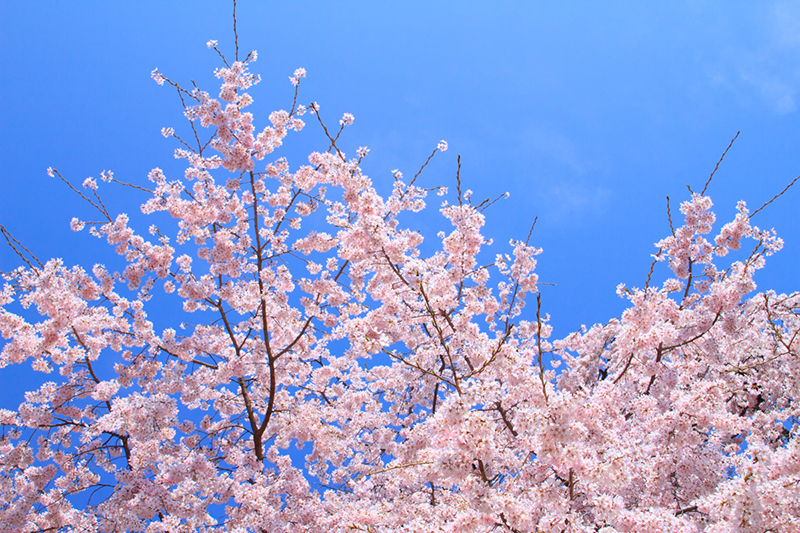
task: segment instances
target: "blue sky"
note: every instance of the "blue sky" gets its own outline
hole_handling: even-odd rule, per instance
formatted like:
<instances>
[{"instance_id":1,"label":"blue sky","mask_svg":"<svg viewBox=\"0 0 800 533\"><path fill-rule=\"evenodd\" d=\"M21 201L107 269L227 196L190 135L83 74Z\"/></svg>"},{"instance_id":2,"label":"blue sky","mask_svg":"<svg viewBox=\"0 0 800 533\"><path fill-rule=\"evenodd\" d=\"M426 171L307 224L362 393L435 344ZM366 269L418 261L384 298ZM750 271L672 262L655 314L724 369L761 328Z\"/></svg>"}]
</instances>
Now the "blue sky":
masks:
<instances>
[{"instance_id":1,"label":"blue sky","mask_svg":"<svg viewBox=\"0 0 800 533\"><path fill-rule=\"evenodd\" d=\"M436 157L423 176L423 184L455 187L456 154L462 154L462 180L478 199L510 192L510 197L489 209L486 234L495 239L494 251L501 252L510 238L524 238L534 217L539 219L531 241L545 250L538 260L543 292L543 308L551 314L556 336L619 315L625 304L614 294L617 284L644 285L655 243L669 233L664 196L670 195L675 218L679 203L688 198L687 184L699 191L733 135L742 130L709 188L722 223L732 218L739 198L755 209L800 174L800 122L800 4L785 2L486 2L358 1L334 2L241 0L237 3L241 52L257 49L260 57L252 68L264 79L254 90L256 121L263 126L270 111L291 106L292 88L287 79L298 66L309 71L301 86L300 102L320 102L323 118L333 125L345 111L355 114L355 123L345 134L344 148L350 153L363 144L372 150L363 167L379 189L388 192L393 168L412 176L440 139L447 139L451 150ZM229 57L233 49L231 1L59 1L0 2L0 222L41 258L62 257L69 264L111 263L112 252L85 233L69 232L69 219L90 213L64 185L44 173L50 165L77 184L107 168L124 181L145 184L147 171L157 166L176 177L183 169L172 157L175 143L160 136L162 126L185 127L176 93L150 80L154 68L187 87L192 79L214 95L218 88L212 72L221 62L204 43L215 38ZM798 290L800 255L799 189L791 191L753 220L762 227L774 227L787 244L756 279L761 289ZM310 150L326 148L312 123L305 132L290 137L284 154L296 169ZM143 198L110 187L100 188L111 211L136 213ZM435 216L405 220L434 238ZM1 248L0 270L7 271L20 263L7 248ZM440 198L431 198L434 215Z\"/></svg>"}]
</instances>

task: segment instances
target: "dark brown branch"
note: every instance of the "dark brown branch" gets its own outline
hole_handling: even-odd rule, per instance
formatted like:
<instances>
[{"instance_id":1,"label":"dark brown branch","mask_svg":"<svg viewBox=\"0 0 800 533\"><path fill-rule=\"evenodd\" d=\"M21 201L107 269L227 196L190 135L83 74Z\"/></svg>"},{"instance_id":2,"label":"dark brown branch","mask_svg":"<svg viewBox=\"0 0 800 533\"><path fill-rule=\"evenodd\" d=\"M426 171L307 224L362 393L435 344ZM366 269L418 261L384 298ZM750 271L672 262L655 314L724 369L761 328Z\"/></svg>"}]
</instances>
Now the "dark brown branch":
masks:
<instances>
[{"instance_id":1,"label":"dark brown branch","mask_svg":"<svg viewBox=\"0 0 800 533\"><path fill-rule=\"evenodd\" d=\"M679 343L665 348L662 350L665 352L684 346L700 338L709 332L719 319L721 316L722 312L721 310L716 313L715 317L712 322L706 330L685 341Z\"/></svg>"},{"instance_id":2,"label":"dark brown branch","mask_svg":"<svg viewBox=\"0 0 800 533\"><path fill-rule=\"evenodd\" d=\"M453 376L454 387L460 396L462 392L459 383L459 376L447 342L446 341L443 332L436 319L436 314L432 307L426 294L424 288L422 281L420 279L420 292L425 302L427 312L431 319L431 323L436 330L438 335L438 339L440 344L446 353Z\"/></svg>"},{"instance_id":3,"label":"dark brown branch","mask_svg":"<svg viewBox=\"0 0 800 533\"><path fill-rule=\"evenodd\" d=\"M303 337L309 326L313 318L312 316L309 316L301 330L292 342L274 356L274 359L277 359L286 353Z\"/></svg>"},{"instance_id":4,"label":"dark brown branch","mask_svg":"<svg viewBox=\"0 0 800 533\"><path fill-rule=\"evenodd\" d=\"M537 338L537 356L539 368L539 375L542 387L543 396L547 405L548 399L544 374L544 370L542 356L543 351L542 346L542 326L543 326L540 314L541 306L541 293L537 293L537 308L536 315L538 327Z\"/></svg>"},{"instance_id":5,"label":"dark brown branch","mask_svg":"<svg viewBox=\"0 0 800 533\"><path fill-rule=\"evenodd\" d=\"M632 363L634 357L634 353L631 353L627 362L624 368L623 369L614 381L613 383L616 384L619 382L626 373L630 367Z\"/></svg>"},{"instance_id":6,"label":"dark brown branch","mask_svg":"<svg viewBox=\"0 0 800 533\"><path fill-rule=\"evenodd\" d=\"M483 461L480 459L477 460L478 469L480 473L481 480L488 484L491 484L491 482L487 475Z\"/></svg>"},{"instance_id":7,"label":"dark brown branch","mask_svg":"<svg viewBox=\"0 0 800 533\"><path fill-rule=\"evenodd\" d=\"M512 424L507 415L507 410L503 409L502 405L499 400L496 404L497 409L500 414L503 421L507 427L514 437L518 437L518 432L514 428Z\"/></svg>"},{"instance_id":8,"label":"dark brown branch","mask_svg":"<svg viewBox=\"0 0 800 533\"><path fill-rule=\"evenodd\" d=\"M78 343L80 344L87 356L84 361L94 382L98 384L101 381L95 373L88 356L89 352L88 348L81 338L74 326L73 325L72 331ZM128 441L128 436L108 431L104 432L117 438L121 441L126 458L128 469L132 469L130 461L131 461L131 450ZM112 408L110 401L107 400L104 402L109 413L111 412Z\"/></svg>"},{"instance_id":9,"label":"dark brown branch","mask_svg":"<svg viewBox=\"0 0 800 533\"><path fill-rule=\"evenodd\" d=\"M692 273L693 266L693 262L690 257L688 260L688 276L685 289L679 309L683 309L683 306L687 299L690 291L693 279L693 271Z\"/></svg>"},{"instance_id":10,"label":"dark brown branch","mask_svg":"<svg viewBox=\"0 0 800 533\"><path fill-rule=\"evenodd\" d=\"M262 422L253 433L255 454L259 461L263 461L263 436L274 411L277 381L276 376L276 359L271 350L267 317L266 301L264 295L265 288L262 273L264 258L262 252L261 240L259 230L258 195L255 185L254 174L251 170L250 175L251 189L253 196L254 230L256 240L257 272L260 298L261 300L260 311L262 326L262 335L268 358L270 386L266 412ZM241 386L246 402L249 397L245 386ZM255 429L256 425L251 419L251 423Z\"/></svg>"}]
</instances>

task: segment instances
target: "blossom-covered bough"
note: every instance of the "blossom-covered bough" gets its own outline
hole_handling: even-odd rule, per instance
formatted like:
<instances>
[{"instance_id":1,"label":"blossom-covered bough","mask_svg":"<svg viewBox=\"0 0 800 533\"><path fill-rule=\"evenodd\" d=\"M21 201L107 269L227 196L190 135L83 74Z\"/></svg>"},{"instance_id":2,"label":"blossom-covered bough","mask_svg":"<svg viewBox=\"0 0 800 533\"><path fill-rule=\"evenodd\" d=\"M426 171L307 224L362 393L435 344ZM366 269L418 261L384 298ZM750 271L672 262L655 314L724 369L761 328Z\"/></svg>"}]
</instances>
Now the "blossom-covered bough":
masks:
<instances>
[{"instance_id":1,"label":"blossom-covered bough","mask_svg":"<svg viewBox=\"0 0 800 533\"><path fill-rule=\"evenodd\" d=\"M248 70L255 53L217 70L222 85L217 98L195 87L189 92L155 70L154 80L179 90L191 128L191 142L166 127L161 133L182 143L176 154L189 164L180 179L153 168L148 186L123 183L108 172L101 179L147 191L141 211L165 222L139 235L126 215L112 216L100 199L94 179L75 190L98 210L103 223L72 222L110 243L127 264L121 272L66 266L56 258L41 264L3 228L3 234L27 265L7 274L0 298L1 367L24 363L49 374L15 411L0 410L0 524L17 531L107 531L624 532L800 532L800 360L800 294L755 293L754 274L782 244L773 232L754 227L747 205L712 238L715 219L705 189L680 205L684 223L658 244L657 261L666 262L674 274L661 285L618 289L630 305L619 318L553 341L537 289L536 248L524 241L486 262L483 204L472 205L466 192L440 208L453 229L438 236L438 252L422 253L423 236L400 225L400 216L424 210L429 192L396 171L392 193L383 199L359 167L368 149L349 159L336 143L353 116L345 113L337 133L326 129L317 104L292 106L269 116L270 125L257 131L247 92L259 79ZM298 168L276 154L287 136L310 119L320 125L329 142ZM192 323L157 329L150 317L156 296L180 301ZM721 257L739 249L740 259L720 266ZM299 69L290 80L297 87L306 71ZM305 447L304 465L295 448Z\"/></svg>"}]
</instances>

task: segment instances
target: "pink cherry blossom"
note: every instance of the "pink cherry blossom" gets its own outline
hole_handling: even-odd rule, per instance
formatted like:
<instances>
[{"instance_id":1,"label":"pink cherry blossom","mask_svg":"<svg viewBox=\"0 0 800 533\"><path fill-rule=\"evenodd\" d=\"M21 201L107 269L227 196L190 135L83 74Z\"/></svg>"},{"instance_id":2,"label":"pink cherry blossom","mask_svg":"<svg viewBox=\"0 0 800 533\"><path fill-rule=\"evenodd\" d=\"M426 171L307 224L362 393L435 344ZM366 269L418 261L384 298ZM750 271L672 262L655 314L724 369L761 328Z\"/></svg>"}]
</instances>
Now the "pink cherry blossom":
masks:
<instances>
[{"instance_id":1,"label":"pink cherry blossom","mask_svg":"<svg viewBox=\"0 0 800 533\"><path fill-rule=\"evenodd\" d=\"M187 165L182 176L154 168L141 184L124 184L104 170L101 180L147 192L138 215L106 212L92 177L83 182L100 222L71 221L107 243L125 266L116 271L99 263L90 268L30 260L6 275L0 296L0 368L28 363L37 374L17 409L0 409L0 519L8 531L135 531L602 532L796 532L800 526L800 293L757 292L754 276L784 244L774 231L757 228L744 201L734 218L717 230L710 197L694 193L681 205L682 223L656 244L654 268L664 261L665 282L617 289L627 308L616 318L554 339L536 268L541 249L517 239L497 251L483 232L491 210L471 203L470 190L446 197L439 211L449 229L425 236L404 224L426 205L428 192L447 195L447 187L424 188L395 169L391 192L382 197L359 166L370 150L362 147L348 160L344 141L325 127L318 103L302 106L288 93L286 106L256 120L249 91L261 79L249 70L256 53L218 68L219 92L182 88L154 70L155 82L179 88L199 141L181 145L173 154ZM302 161L288 160L279 150L305 126L299 117L309 109L324 141ZM306 72L298 68L290 78L295 90ZM339 125L351 125L354 117L345 112ZM442 140L431 157L448 149Z\"/></svg>"},{"instance_id":2,"label":"pink cherry blossom","mask_svg":"<svg viewBox=\"0 0 800 533\"><path fill-rule=\"evenodd\" d=\"M348 126L352 125L354 121L354 117L352 114L348 113L344 113L343 117L339 121L342 126Z\"/></svg>"}]
</instances>

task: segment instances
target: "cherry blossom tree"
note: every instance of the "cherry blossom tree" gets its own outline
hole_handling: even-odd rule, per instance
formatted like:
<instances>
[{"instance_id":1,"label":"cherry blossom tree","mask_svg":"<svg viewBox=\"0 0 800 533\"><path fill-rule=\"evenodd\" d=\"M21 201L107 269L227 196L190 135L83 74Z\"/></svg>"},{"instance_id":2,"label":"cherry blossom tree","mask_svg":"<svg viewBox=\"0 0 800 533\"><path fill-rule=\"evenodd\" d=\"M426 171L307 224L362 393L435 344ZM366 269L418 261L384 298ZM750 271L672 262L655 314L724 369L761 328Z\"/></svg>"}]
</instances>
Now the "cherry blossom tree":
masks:
<instances>
[{"instance_id":1,"label":"cherry blossom tree","mask_svg":"<svg viewBox=\"0 0 800 533\"><path fill-rule=\"evenodd\" d=\"M38 260L3 227L3 235L25 264L6 275L0 299L1 366L27 364L47 375L16 410L0 410L0 519L6 531L111 531L620 532L800 532L800 294L757 293L753 276L783 244L774 232L753 225L754 213L741 201L736 217L715 233L712 204L705 187L680 205L682 220L657 246L653 268L663 262L672 272L663 283L617 289L629 305L622 316L555 340L537 288L536 247L521 240L490 256L482 230L489 201L475 205L456 174L454 196L441 187L424 188L395 171L392 193L382 198L360 167L366 148L349 157L340 149L340 134L354 119L345 113L336 129L327 129L319 105L297 103L303 68L293 72L294 100L259 126L247 108L259 77L250 71L256 52L228 63L222 53L217 97L196 87L189 90L154 70L154 81L179 91L189 123L184 137L165 127L187 169L179 178L154 167L147 183L124 183L108 172L73 189L99 213L99 224L74 219L71 226L108 242L126 263L120 272ZM101 200L99 186L129 186L145 196L140 211L158 222L142 235L126 214L113 215ZM422 234L404 228L399 219L424 210L432 192L446 198L439 210L452 229L424 239L436 242L434 253L422 252ZM308 121L325 133L328 142L295 167L279 154L282 144ZM180 301L185 315L164 329L151 318L159 300ZM430 156L448 148L442 141Z\"/></svg>"}]
</instances>

